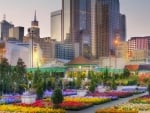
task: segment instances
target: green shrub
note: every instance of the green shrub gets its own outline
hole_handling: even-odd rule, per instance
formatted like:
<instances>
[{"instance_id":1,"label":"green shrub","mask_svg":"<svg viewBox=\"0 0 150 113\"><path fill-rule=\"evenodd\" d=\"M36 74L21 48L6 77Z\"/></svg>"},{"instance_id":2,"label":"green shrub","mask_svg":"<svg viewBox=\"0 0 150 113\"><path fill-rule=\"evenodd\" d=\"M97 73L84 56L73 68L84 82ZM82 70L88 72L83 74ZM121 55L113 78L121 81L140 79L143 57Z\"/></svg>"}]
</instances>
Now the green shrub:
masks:
<instances>
[{"instance_id":1,"label":"green shrub","mask_svg":"<svg viewBox=\"0 0 150 113\"><path fill-rule=\"evenodd\" d=\"M147 89L150 96L150 83L149 82Z\"/></svg>"},{"instance_id":2,"label":"green shrub","mask_svg":"<svg viewBox=\"0 0 150 113\"><path fill-rule=\"evenodd\" d=\"M60 88L56 88L53 92L52 96L51 97L51 98L53 105L54 108L58 108L60 103L62 103L64 98L62 92Z\"/></svg>"}]
</instances>

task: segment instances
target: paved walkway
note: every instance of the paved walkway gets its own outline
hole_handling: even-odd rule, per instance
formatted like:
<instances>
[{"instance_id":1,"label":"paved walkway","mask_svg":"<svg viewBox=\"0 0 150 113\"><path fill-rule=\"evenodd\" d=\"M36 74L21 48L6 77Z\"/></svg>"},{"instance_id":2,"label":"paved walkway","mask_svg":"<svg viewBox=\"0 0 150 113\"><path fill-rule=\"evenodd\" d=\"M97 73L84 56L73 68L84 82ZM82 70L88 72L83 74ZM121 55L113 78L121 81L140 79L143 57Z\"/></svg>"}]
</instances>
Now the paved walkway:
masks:
<instances>
[{"instance_id":1,"label":"paved walkway","mask_svg":"<svg viewBox=\"0 0 150 113\"><path fill-rule=\"evenodd\" d=\"M86 109L85 109L78 111L69 111L68 109L67 113L95 113L96 110L100 108L102 108L111 107L111 106L119 104L128 102L130 99L135 98L146 94L148 93L144 93L135 95L125 98L121 98L117 100L106 103L99 105L95 105Z\"/></svg>"}]
</instances>

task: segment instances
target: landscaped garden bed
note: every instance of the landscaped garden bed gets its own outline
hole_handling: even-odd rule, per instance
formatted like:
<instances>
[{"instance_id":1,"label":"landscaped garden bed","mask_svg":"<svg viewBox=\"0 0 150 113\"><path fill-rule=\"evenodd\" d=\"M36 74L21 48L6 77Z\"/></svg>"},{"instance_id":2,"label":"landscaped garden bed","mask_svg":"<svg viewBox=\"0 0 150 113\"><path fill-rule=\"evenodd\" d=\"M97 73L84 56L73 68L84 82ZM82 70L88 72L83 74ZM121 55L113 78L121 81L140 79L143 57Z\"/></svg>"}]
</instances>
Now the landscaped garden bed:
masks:
<instances>
[{"instance_id":1,"label":"landscaped garden bed","mask_svg":"<svg viewBox=\"0 0 150 113\"><path fill-rule=\"evenodd\" d=\"M104 98L96 97L66 97L65 96L64 101L68 101L79 102L88 103L92 103L94 105L105 103L111 101L111 99L110 98L102 97Z\"/></svg>"},{"instance_id":2,"label":"landscaped garden bed","mask_svg":"<svg viewBox=\"0 0 150 113\"><path fill-rule=\"evenodd\" d=\"M65 101L60 104L59 105L60 108L68 110L79 110L87 108L92 106L94 104L90 103L88 103L73 101ZM36 102L31 104L19 103L14 104L14 105L28 107L33 107L48 108L52 108L53 104L49 101L51 100L37 100Z\"/></svg>"},{"instance_id":3,"label":"landscaped garden bed","mask_svg":"<svg viewBox=\"0 0 150 113\"><path fill-rule=\"evenodd\" d=\"M140 97L129 100L129 102L134 103L149 104L150 104L150 95L147 95Z\"/></svg>"},{"instance_id":4,"label":"landscaped garden bed","mask_svg":"<svg viewBox=\"0 0 150 113\"><path fill-rule=\"evenodd\" d=\"M96 113L150 113L150 95L145 95L143 96L129 100L129 103L122 104L114 106L109 108L101 109L96 110Z\"/></svg>"},{"instance_id":5,"label":"landscaped garden bed","mask_svg":"<svg viewBox=\"0 0 150 113\"><path fill-rule=\"evenodd\" d=\"M110 91L105 93L111 96L117 96L121 98L123 98L128 97L133 95L133 92L119 91Z\"/></svg>"},{"instance_id":6,"label":"landscaped garden bed","mask_svg":"<svg viewBox=\"0 0 150 113\"><path fill-rule=\"evenodd\" d=\"M103 96L111 98L113 100L115 100L119 98L123 98L126 97L134 95L133 94L133 92L121 91L108 91L106 92L96 92L88 94L88 96L98 97L102 97Z\"/></svg>"},{"instance_id":7,"label":"landscaped garden bed","mask_svg":"<svg viewBox=\"0 0 150 113\"><path fill-rule=\"evenodd\" d=\"M112 100L117 100L118 98L118 96L113 96L106 94L108 93L102 92L93 92L95 93L90 93L86 95L89 96L95 97L99 97L103 98L101 97L110 98Z\"/></svg>"},{"instance_id":8,"label":"landscaped garden bed","mask_svg":"<svg viewBox=\"0 0 150 113\"><path fill-rule=\"evenodd\" d=\"M21 96L19 95L5 95L1 96L0 100L0 104L8 104L21 102Z\"/></svg>"},{"instance_id":9,"label":"landscaped garden bed","mask_svg":"<svg viewBox=\"0 0 150 113\"><path fill-rule=\"evenodd\" d=\"M138 113L138 111L133 109L125 109L117 107L110 107L112 108L107 108L95 110L97 111L94 113Z\"/></svg>"},{"instance_id":10,"label":"landscaped garden bed","mask_svg":"<svg viewBox=\"0 0 150 113\"><path fill-rule=\"evenodd\" d=\"M12 105L0 105L0 113L66 113L66 111L62 109L57 109L47 108L33 107L20 106Z\"/></svg>"},{"instance_id":11,"label":"landscaped garden bed","mask_svg":"<svg viewBox=\"0 0 150 113\"><path fill-rule=\"evenodd\" d=\"M76 101L68 101L64 102L60 104L61 108L68 110L79 110L87 108L93 106L93 104L91 103L75 102Z\"/></svg>"},{"instance_id":12,"label":"landscaped garden bed","mask_svg":"<svg viewBox=\"0 0 150 113\"><path fill-rule=\"evenodd\" d=\"M127 104L123 104L119 106L120 108L127 109L134 109L140 111L149 111L149 113L150 113L150 104L141 104L129 103L125 103Z\"/></svg>"}]
</instances>

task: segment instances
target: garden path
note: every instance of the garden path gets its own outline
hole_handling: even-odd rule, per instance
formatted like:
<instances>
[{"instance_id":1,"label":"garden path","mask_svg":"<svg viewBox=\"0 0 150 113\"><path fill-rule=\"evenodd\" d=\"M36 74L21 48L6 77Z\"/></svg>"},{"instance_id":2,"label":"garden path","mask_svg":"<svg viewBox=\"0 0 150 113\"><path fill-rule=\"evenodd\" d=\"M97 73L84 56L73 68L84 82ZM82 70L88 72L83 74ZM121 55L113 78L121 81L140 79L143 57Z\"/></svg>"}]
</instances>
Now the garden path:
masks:
<instances>
[{"instance_id":1,"label":"garden path","mask_svg":"<svg viewBox=\"0 0 150 113\"><path fill-rule=\"evenodd\" d=\"M121 98L117 100L106 103L99 105L95 105L86 109L85 109L78 111L69 111L69 110L65 113L95 113L96 110L100 108L105 108L120 104L128 102L130 99L138 97L149 93L141 93L143 94L138 94L125 98Z\"/></svg>"}]
</instances>

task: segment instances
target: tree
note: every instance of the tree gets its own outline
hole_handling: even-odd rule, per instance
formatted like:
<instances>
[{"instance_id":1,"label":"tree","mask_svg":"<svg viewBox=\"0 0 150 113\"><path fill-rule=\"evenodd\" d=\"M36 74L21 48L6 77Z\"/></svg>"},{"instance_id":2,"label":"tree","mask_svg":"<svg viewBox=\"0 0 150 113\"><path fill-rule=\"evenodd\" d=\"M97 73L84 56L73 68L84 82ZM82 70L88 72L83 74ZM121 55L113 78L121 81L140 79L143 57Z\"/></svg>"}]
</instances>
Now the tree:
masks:
<instances>
[{"instance_id":1,"label":"tree","mask_svg":"<svg viewBox=\"0 0 150 113\"><path fill-rule=\"evenodd\" d=\"M17 64L14 68L14 70L15 74L13 75L15 78L14 84L15 82L16 84L16 85L18 93L22 94L24 91L25 90L24 87L22 87L23 84L27 84L26 70L26 66L22 59L20 58L18 58Z\"/></svg>"},{"instance_id":2,"label":"tree","mask_svg":"<svg viewBox=\"0 0 150 113\"><path fill-rule=\"evenodd\" d=\"M78 76L77 77L75 80L75 86L77 89L81 88L82 79Z\"/></svg>"},{"instance_id":3,"label":"tree","mask_svg":"<svg viewBox=\"0 0 150 113\"><path fill-rule=\"evenodd\" d=\"M123 73L123 78L125 78L129 77L130 73L130 71L128 69L124 68Z\"/></svg>"},{"instance_id":4,"label":"tree","mask_svg":"<svg viewBox=\"0 0 150 113\"><path fill-rule=\"evenodd\" d=\"M150 96L150 83L149 82L147 89Z\"/></svg>"},{"instance_id":5,"label":"tree","mask_svg":"<svg viewBox=\"0 0 150 113\"><path fill-rule=\"evenodd\" d=\"M43 90L44 86L44 79L43 74L40 70L39 68L34 72L33 83L33 87L31 88L35 89L37 97L37 99L42 99L44 92L44 88Z\"/></svg>"},{"instance_id":6,"label":"tree","mask_svg":"<svg viewBox=\"0 0 150 113\"><path fill-rule=\"evenodd\" d=\"M94 92L97 85L98 85L99 79L98 80L99 76L99 75L93 73L91 77L91 79L89 89L91 92Z\"/></svg>"},{"instance_id":7,"label":"tree","mask_svg":"<svg viewBox=\"0 0 150 113\"><path fill-rule=\"evenodd\" d=\"M42 99L43 97L44 92L43 87L43 83L42 82L40 83L39 84L36 89L37 99Z\"/></svg>"},{"instance_id":8,"label":"tree","mask_svg":"<svg viewBox=\"0 0 150 113\"><path fill-rule=\"evenodd\" d=\"M103 75L102 80L104 85L106 85L109 78L108 68L106 66L106 68Z\"/></svg>"},{"instance_id":9,"label":"tree","mask_svg":"<svg viewBox=\"0 0 150 113\"><path fill-rule=\"evenodd\" d=\"M58 108L60 103L62 103L64 99L61 89L57 87L58 88L54 88L56 89L54 90L52 95L51 98L53 105L54 108Z\"/></svg>"},{"instance_id":10,"label":"tree","mask_svg":"<svg viewBox=\"0 0 150 113\"><path fill-rule=\"evenodd\" d=\"M10 79L11 75L10 77L11 73L11 67L8 62L8 59L6 58L2 58L2 60L0 66L0 76L1 90L1 94L4 93L8 93L12 90L12 86L11 77Z\"/></svg>"},{"instance_id":11,"label":"tree","mask_svg":"<svg viewBox=\"0 0 150 113\"><path fill-rule=\"evenodd\" d=\"M115 76L113 76L112 79L111 85L111 89L116 90L117 86L115 80Z\"/></svg>"}]
</instances>

